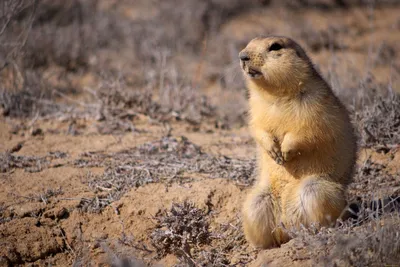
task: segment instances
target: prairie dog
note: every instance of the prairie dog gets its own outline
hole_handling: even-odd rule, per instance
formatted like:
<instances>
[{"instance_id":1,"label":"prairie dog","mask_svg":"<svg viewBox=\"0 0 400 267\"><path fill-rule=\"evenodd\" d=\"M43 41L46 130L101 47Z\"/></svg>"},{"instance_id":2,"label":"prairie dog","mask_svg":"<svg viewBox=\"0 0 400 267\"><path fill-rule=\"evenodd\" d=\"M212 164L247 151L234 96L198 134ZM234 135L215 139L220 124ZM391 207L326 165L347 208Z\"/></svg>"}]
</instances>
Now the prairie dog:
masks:
<instances>
[{"instance_id":1,"label":"prairie dog","mask_svg":"<svg viewBox=\"0 0 400 267\"><path fill-rule=\"evenodd\" d=\"M249 128L259 148L258 163L259 172L257 182L246 198L243 208L243 225L246 239L256 247L267 248L286 242L289 238L280 226L295 227L302 225L308 226L313 222L325 227L334 224L346 206L345 190L351 180L356 157L356 140L348 112L332 91L330 87L314 68L311 61L302 48L294 41L289 38L272 36L255 38L239 53L240 63L244 73L250 96L249 101L250 112Z\"/></svg>"}]
</instances>

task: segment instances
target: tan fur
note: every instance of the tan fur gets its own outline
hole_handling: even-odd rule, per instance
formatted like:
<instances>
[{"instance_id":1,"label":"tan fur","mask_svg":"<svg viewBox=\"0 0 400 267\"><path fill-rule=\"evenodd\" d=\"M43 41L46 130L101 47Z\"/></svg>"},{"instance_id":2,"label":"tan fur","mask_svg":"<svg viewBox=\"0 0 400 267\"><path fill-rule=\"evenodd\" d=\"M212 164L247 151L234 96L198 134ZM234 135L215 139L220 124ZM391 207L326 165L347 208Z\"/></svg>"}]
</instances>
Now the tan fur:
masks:
<instances>
[{"instance_id":1,"label":"tan fur","mask_svg":"<svg viewBox=\"0 0 400 267\"><path fill-rule=\"evenodd\" d=\"M289 238L281 228L297 227L301 224L307 226L314 223L326 226L333 225L345 206L345 190L351 179L356 153L356 141L347 111L324 80L313 67L311 62L301 47L291 39L284 37L261 37L252 40L240 54L242 68L245 74L250 96L250 114L249 127L259 147L259 156L258 160L259 174L257 183L248 195L243 207L244 231L249 242L258 247L266 248L286 242ZM274 43L275 50L269 50Z\"/></svg>"}]
</instances>

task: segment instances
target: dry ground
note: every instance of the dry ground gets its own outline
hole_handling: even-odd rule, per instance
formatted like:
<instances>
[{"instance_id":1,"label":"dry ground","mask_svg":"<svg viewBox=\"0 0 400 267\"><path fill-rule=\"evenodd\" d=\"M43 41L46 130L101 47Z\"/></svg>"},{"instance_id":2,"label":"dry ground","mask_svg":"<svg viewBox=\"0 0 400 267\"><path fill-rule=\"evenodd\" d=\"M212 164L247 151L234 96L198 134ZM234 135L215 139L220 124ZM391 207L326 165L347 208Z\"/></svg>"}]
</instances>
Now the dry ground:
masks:
<instances>
[{"instance_id":1,"label":"dry ground","mask_svg":"<svg viewBox=\"0 0 400 267\"><path fill-rule=\"evenodd\" d=\"M369 2L357 1L136 1L72 1L42 1L35 7L35 0L11 8L16 12L10 19L1 11L0 24L0 261L0 266L146 266L314 266L400 266L400 217L398 209L400 190L400 96L400 5L394 1ZM281 247L263 251L254 249L245 242L241 228L240 207L246 193L255 178L255 145L246 127L246 93L237 60L237 53L250 39L260 34L290 35L303 45L319 69L351 112L360 137L360 150L357 170L347 198L362 203L359 220L339 223L336 228L290 232L294 239ZM371 202L377 199L386 199L385 203Z\"/></svg>"}]
</instances>

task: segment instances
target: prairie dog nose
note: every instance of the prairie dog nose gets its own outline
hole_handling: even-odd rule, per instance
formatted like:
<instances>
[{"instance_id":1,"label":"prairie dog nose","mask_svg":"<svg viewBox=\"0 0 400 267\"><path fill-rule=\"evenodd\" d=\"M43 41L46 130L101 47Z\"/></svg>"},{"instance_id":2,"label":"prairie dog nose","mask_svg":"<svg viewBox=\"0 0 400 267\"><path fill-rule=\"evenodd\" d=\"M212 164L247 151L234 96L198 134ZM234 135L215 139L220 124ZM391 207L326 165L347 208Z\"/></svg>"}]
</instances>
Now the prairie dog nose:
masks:
<instances>
[{"instance_id":1,"label":"prairie dog nose","mask_svg":"<svg viewBox=\"0 0 400 267\"><path fill-rule=\"evenodd\" d=\"M239 56L240 60L245 61L251 60L250 59L250 58L247 52L243 51L242 50L239 54Z\"/></svg>"}]
</instances>

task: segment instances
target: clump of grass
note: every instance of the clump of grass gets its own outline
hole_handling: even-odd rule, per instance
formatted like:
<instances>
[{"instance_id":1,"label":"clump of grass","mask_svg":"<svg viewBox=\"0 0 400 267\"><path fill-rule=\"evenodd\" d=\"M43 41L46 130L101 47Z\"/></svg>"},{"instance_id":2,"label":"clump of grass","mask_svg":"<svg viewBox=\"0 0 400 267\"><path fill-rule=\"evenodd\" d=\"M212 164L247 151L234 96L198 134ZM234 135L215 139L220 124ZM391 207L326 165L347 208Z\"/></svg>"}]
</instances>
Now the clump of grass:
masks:
<instances>
[{"instance_id":1,"label":"clump of grass","mask_svg":"<svg viewBox=\"0 0 400 267\"><path fill-rule=\"evenodd\" d=\"M45 190L44 189L41 193L33 194L28 195L30 196L28 196L23 197L29 199L33 201L40 202L47 204L49 203L51 198L61 195L64 193L61 187L54 189L53 188L49 188Z\"/></svg>"},{"instance_id":2,"label":"clump of grass","mask_svg":"<svg viewBox=\"0 0 400 267\"><path fill-rule=\"evenodd\" d=\"M300 259L310 259L315 266L367 266L390 265L399 262L400 252L400 243L397 238L400 234L400 218L398 212L390 213L386 213L380 217L374 217L375 211L369 211L370 215L364 218L361 225L350 220L342 223L340 226L333 228L325 228L313 227L297 229L290 232L295 238L293 243L291 256L293 260Z\"/></svg>"},{"instance_id":3,"label":"clump of grass","mask_svg":"<svg viewBox=\"0 0 400 267\"><path fill-rule=\"evenodd\" d=\"M10 65L8 68L14 73L11 78L12 82L7 84L5 80L0 82L0 106L3 110L3 115L14 117L29 117L34 115L38 115L42 116L48 114L61 110L61 106L54 101L50 100L54 97L46 81L42 79L38 72L30 70L21 70L15 65Z\"/></svg>"},{"instance_id":4,"label":"clump of grass","mask_svg":"<svg viewBox=\"0 0 400 267\"><path fill-rule=\"evenodd\" d=\"M146 114L152 114L157 112L160 108L153 100L153 92L150 90L132 90L127 85L127 83L124 77L120 77L111 81L105 77L100 84L98 89L95 91L96 97L100 103L100 111L105 118L110 117L110 119L117 117L122 118L126 116L126 113L132 112Z\"/></svg>"},{"instance_id":5,"label":"clump of grass","mask_svg":"<svg viewBox=\"0 0 400 267\"><path fill-rule=\"evenodd\" d=\"M219 225L213 232L213 241L210 247L200 251L196 256L196 262L201 266L245 266L255 259L256 255L256 250L249 250L249 245L245 239L240 218L237 218L228 223Z\"/></svg>"},{"instance_id":6,"label":"clump of grass","mask_svg":"<svg viewBox=\"0 0 400 267\"><path fill-rule=\"evenodd\" d=\"M158 213L156 217L157 225L151 235L152 243L156 250L159 257L162 257L168 254L175 254L181 262L174 266L237 266L235 265L244 266L255 259L255 251L249 251L248 246L241 228L241 222L238 218L230 223L219 225L212 233L209 228L209 222L212 211L207 212L199 209L189 202L174 203L169 211L163 211ZM234 262L230 259L234 255Z\"/></svg>"},{"instance_id":7,"label":"clump of grass","mask_svg":"<svg viewBox=\"0 0 400 267\"><path fill-rule=\"evenodd\" d=\"M398 212L400 211L400 200L398 184L399 184L399 175L393 170L388 170L386 163L376 163L369 158L357 167L353 182L349 186L348 192L350 201L355 209L355 213L352 217L356 219L353 223L357 224L361 224L372 218L377 218L389 213Z\"/></svg>"},{"instance_id":8,"label":"clump of grass","mask_svg":"<svg viewBox=\"0 0 400 267\"><path fill-rule=\"evenodd\" d=\"M349 236L343 233L338 233L333 237L334 241L334 247L325 259L319 259L327 265L324 266L371 266L384 265L389 266L397 264L400 262L400 243L399 239L400 233L400 226L399 228L400 219L397 214L392 218L388 218L381 221L372 221L357 230L352 232Z\"/></svg>"},{"instance_id":9,"label":"clump of grass","mask_svg":"<svg viewBox=\"0 0 400 267\"><path fill-rule=\"evenodd\" d=\"M399 176L394 172L388 170L386 165L372 161L370 157L357 167L353 183L350 184L349 189L349 194L351 198L354 198L362 196L364 200L371 200L384 197L389 196L396 193L396 189L399 182Z\"/></svg>"},{"instance_id":10,"label":"clump of grass","mask_svg":"<svg viewBox=\"0 0 400 267\"><path fill-rule=\"evenodd\" d=\"M99 49L112 46L122 39L120 23L125 23L123 19L117 20L117 16L111 12L105 13L99 10L97 0L84 1L74 0L67 3L63 1L41 1L35 0L23 1L19 0L15 1L6 0L1 7L5 9L0 12L0 60L0 69L2 76L0 80L0 106L3 110L3 114L16 117L24 117L36 115L42 116L64 110L64 106L56 103L55 99L61 95L75 93L80 90L71 82L69 74L75 74L90 67L92 54ZM48 69L52 69L52 75L44 75Z\"/></svg>"},{"instance_id":11,"label":"clump of grass","mask_svg":"<svg viewBox=\"0 0 400 267\"><path fill-rule=\"evenodd\" d=\"M49 162L45 159L40 157L30 156L21 156L15 155L8 153L1 153L0 156L0 172L8 172L13 169L18 168L22 168L26 170L24 171L31 172L40 172Z\"/></svg>"},{"instance_id":12,"label":"clump of grass","mask_svg":"<svg viewBox=\"0 0 400 267\"><path fill-rule=\"evenodd\" d=\"M112 12L106 13L102 12L98 7L98 0L92 0L87 1L75 0L67 2L43 0L45 1L30 0L22 4L21 8L17 9L12 9L12 5L5 5L5 7L14 11L14 15L6 26L2 35L0 35L0 46L6 47L11 44L1 41L6 40L13 40L16 47L5 52L5 58L11 61L21 62L21 68L34 69L45 67L55 64L64 68L69 71L75 71L80 68L88 66L92 50L108 46L121 39L121 33L118 27L118 22ZM12 1L6 0L7 3ZM19 0L17 2L24 2Z\"/></svg>"},{"instance_id":13,"label":"clump of grass","mask_svg":"<svg viewBox=\"0 0 400 267\"><path fill-rule=\"evenodd\" d=\"M120 74L118 79L110 80L106 78L102 79L99 88L92 92L98 105L98 116L100 132L104 133L115 132L113 129L117 130L134 131L135 128L132 122L138 114L143 114L153 119L164 122L179 120L184 120L193 124L199 124L202 120L216 116L215 107L211 105L209 99L196 91L194 87L184 78L178 75L178 71L174 71L173 67L163 65L161 70L154 75L148 82L145 89L139 89L134 86L132 86L128 80L130 78Z\"/></svg>"},{"instance_id":14,"label":"clump of grass","mask_svg":"<svg viewBox=\"0 0 400 267\"><path fill-rule=\"evenodd\" d=\"M17 155L8 152L4 153L0 153L0 173L8 172L12 170L17 168L21 168L28 172L39 172L48 167L53 159L67 158L68 154L67 153L58 151L53 151L55 152L50 152L46 155L42 157L34 156L27 156Z\"/></svg>"},{"instance_id":15,"label":"clump of grass","mask_svg":"<svg viewBox=\"0 0 400 267\"><path fill-rule=\"evenodd\" d=\"M386 97L380 97L382 96L375 97L373 103L362 108L355 113L355 119L361 135L361 145L365 147L372 148L379 151L387 152L393 148L397 148L400 141L400 131L398 130L400 126L400 95L395 93L391 93Z\"/></svg>"},{"instance_id":16,"label":"clump of grass","mask_svg":"<svg viewBox=\"0 0 400 267\"><path fill-rule=\"evenodd\" d=\"M155 218L157 221L156 229L152 232L151 236L152 244L157 250L158 255L161 257L167 254L174 254L192 263L193 251L196 248L205 244L209 244L211 240L211 234L209 230L209 223L207 213L203 210L196 208L193 203L185 202L182 203L174 203L169 211L164 211L157 214Z\"/></svg>"}]
</instances>

